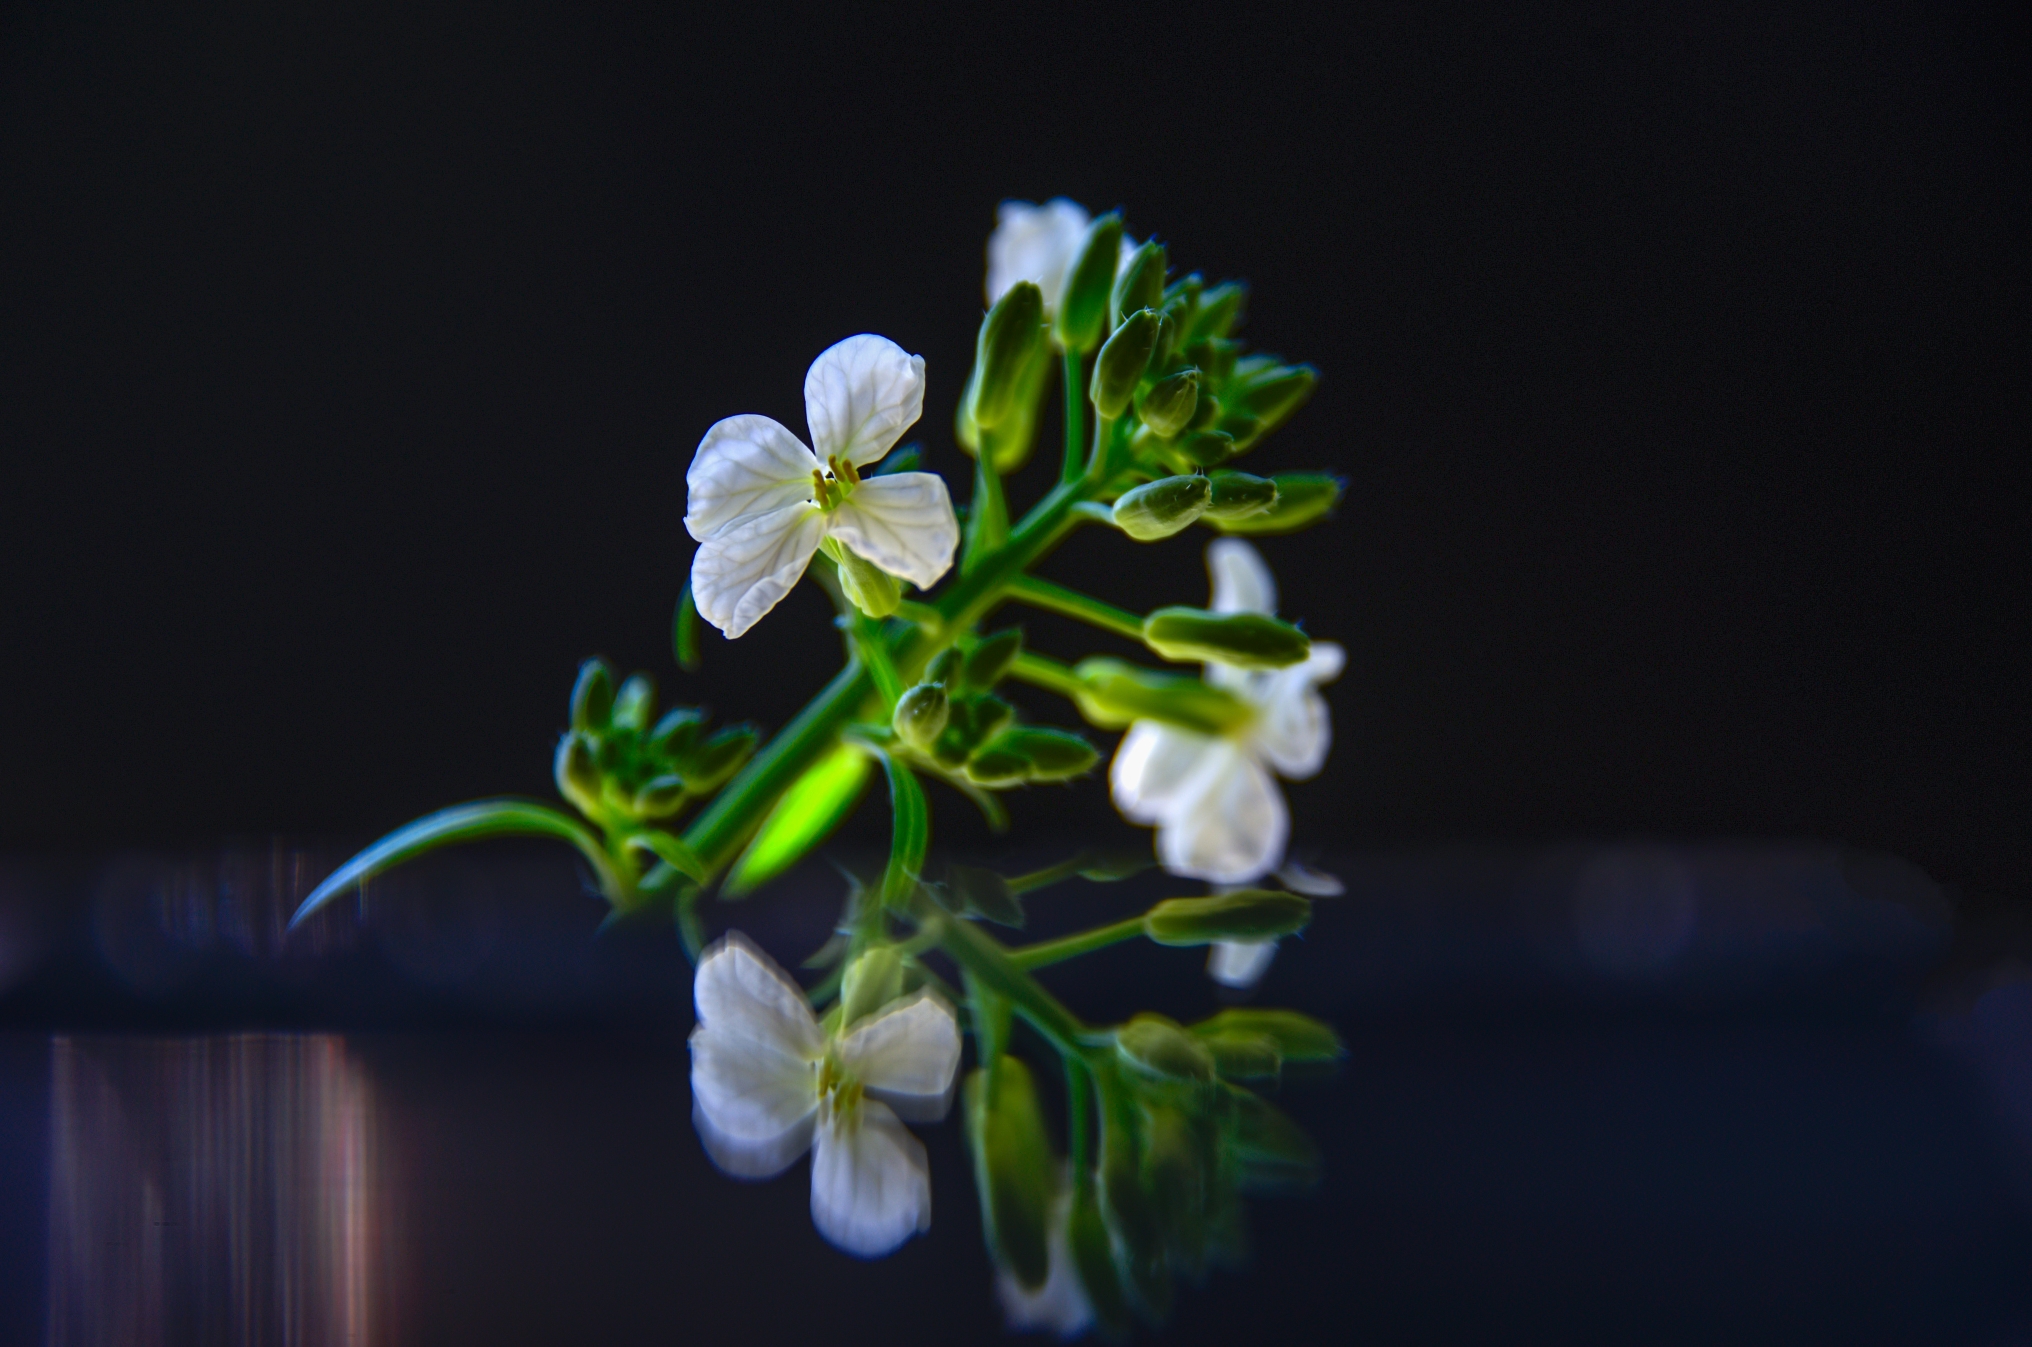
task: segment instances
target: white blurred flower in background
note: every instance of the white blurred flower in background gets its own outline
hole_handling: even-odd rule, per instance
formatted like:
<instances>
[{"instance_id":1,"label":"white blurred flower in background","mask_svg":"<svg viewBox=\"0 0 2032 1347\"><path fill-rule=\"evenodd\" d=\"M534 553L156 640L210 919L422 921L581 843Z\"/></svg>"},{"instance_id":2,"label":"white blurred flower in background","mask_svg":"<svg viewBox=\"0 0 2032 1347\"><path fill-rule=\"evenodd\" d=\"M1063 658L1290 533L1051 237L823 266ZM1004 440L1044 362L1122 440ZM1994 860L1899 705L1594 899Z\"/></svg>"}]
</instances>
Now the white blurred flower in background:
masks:
<instances>
[{"instance_id":1,"label":"white blurred flower in background","mask_svg":"<svg viewBox=\"0 0 2032 1347\"><path fill-rule=\"evenodd\" d=\"M997 226L989 238L985 294L991 306L1018 282L1028 280L1037 284L1042 292L1047 317L1054 315L1068 274L1083 244L1091 221L1086 209L1064 197L1038 205L1014 200L1000 203ZM1124 236L1119 259L1125 260L1135 252L1135 244Z\"/></svg>"}]
</instances>

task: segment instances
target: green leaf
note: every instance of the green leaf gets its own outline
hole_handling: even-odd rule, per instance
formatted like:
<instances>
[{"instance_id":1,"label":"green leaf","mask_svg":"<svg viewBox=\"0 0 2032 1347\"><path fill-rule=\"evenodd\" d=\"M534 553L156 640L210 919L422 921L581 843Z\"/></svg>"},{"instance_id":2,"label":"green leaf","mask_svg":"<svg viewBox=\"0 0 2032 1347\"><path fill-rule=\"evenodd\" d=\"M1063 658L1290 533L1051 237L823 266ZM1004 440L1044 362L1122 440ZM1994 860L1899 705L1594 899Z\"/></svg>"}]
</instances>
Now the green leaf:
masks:
<instances>
[{"instance_id":1,"label":"green leaf","mask_svg":"<svg viewBox=\"0 0 2032 1347\"><path fill-rule=\"evenodd\" d=\"M649 829L626 837L625 845L632 849L647 851L688 878L702 883L709 873L700 858L678 837L661 829Z\"/></svg>"},{"instance_id":2,"label":"green leaf","mask_svg":"<svg viewBox=\"0 0 2032 1347\"><path fill-rule=\"evenodd\" d=\"M686 579L674 617L672 632L673 654L680 668L686 672L697 672L701 666L699 646L699 615L689 579Z\"/></svg>"},{"instance_id":3,"label":"green leaf","mask_svg":"<svg viewBox=\"0 0 2032 1347\"><path fill-rule=\"evenodd\" d=\"M890 784L892 816L892 849L882 882L880 901L884 908L893 910L902 908L914 894L923 870L930 830L929 809L921 786L908 766L893 755L883 753L882 762Z\"/></svg>"},{"instance_id":4,"label":"green leaf","mask_svg":"<svg viewBox=\"0 0 2032 1347\"><path fill-rule=\"evenodd\" d=\"M1001 925L1018 928L1025 924L1025 915L1020 902L1003 876L991 870L956 864L948 868L945 886L958 915L982 917Z\"/></svg>"},{"instance_id":5,"label":"green leaf","mask_svg":"<svg viewBox=\"0 0 2032 1347\"><path fill-rule=\"evenodd\" d=\"M512 799L496 799L455 806L426 816L380 839L339 867L308 896L292 918L289 926L295 927L344 890L408 860L444 846L502 836L554 837L572 844L587 858L599 879L602 894L618 905L629 890L599 841L586 828L558 810L538 802Z\"/></svg>"},{"instance_id":6,"label":"green leaf","mask_svg":"<svg viewBox=\"0 0 2032 1347\"><path fill-rule=\"evenodd\" d=\"M723 897L739 898L787 870L823 840L843 821L860 797L871 771L867 753L855 745L841 744L815 762L784 792L736 863L722 890Z\"/></svg>"}]
</instances>

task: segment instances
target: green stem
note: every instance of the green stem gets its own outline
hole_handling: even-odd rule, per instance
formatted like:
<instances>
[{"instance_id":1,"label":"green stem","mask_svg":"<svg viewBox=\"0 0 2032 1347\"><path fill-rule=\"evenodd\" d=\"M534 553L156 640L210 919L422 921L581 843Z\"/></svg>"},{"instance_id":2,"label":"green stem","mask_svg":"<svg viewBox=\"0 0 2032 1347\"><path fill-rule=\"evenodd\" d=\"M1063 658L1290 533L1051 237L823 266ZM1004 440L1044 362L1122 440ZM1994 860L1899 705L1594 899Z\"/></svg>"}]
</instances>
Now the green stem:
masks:
<instances>
[{"instance_id":1,"label":"green stem","mask_svg":"<svg viewBox=\"0 0 2032 1347\"><path fill-rule=\"evenodd\" d=\"M1069 666L1028 650L1020 653L1009 669L1009 676L1076 701L1086 687Z\"/></svg>"},{"instance_id":2,"label":"green stem","mask_svg":"<svg viewBox=\"0 0 2032 1347\"><path fill-rule=\"evenodd\" d=\"M1012 960L1007 950L972 923L953 919L934 908L919 911L924 927L936 931L940 947L968 973L1006 1000L1063 1054L1079 1054L1089 1033L1084 1025Z\"/></svg>"},{"instance_id":3,"label":"green stem","mask_svg":"<svg viewBox=\"0 0 2032 1347\"><path fill-rule=\"evenodd\" d=\"M882 633L881 623L857 612L852 618L851 632L857 657L869 670L876 688L886 706L893 708L906 689L901 677L891 661L887 645Z\"/></svg>"},{"instance_id":4,"label":"green stem","mask_svg":"<svg viewBox=\"0 0 2032 1347\"><path fill-rule=\"evenodd\" d=\"M1142 936L1145 930L1141 916L1069 936L1038 943L1008 951L1008 959L1019 968L1026 970L1047 966L1103 948Z\"/></svg>"},{"instance_id":5,"label":"green stem","mask_svg":"<svg viewBox=\"0 0 2032 1347\"><path fill-rule=\"evenodd\" d=\"M975 478L966 529L965 552L960 568L963 574L977 567L985 556L1004 543L1008 533L1007 508L1000 475L992 463L992 434L983 430L975 468Z\"/></svg>"},{"instance_id":6,"label":"green stem","mask_svg":"<svg viewBox=\"0 0 2032 1347\"><path fill-rule=\"evenodd\" d=\"M1053 885L1075 876L1092 863L1089 853L1081 851L1063 861L1022 875L1009 878L1004 882L1012 894L1022 894Z\"/></svg>"},{"instance_id":7,"label":"green stem","mask_svg":"<svg viewBox=\"0 0 2032 1347\"><path fill-rule=\"evenodd\" d=\"M1084 1058L1073 1053L1062 1057L1065 1070L1068 1156L1076 1191L1083 1195L1091 1180L1090 1158L1092 1118L1092 1084Z\"/></svg>"},{"instance_id":8,"label":"green stem","mask_svg":"<svg viewBox=\"0 0 2032 1347\"><path fill-rule=\"evenodd\" d=\"M1143 620L1131 613L1079 592L1027 574L1011 581L1008 587L1009 598L1033 607L1071 617L1106 631L1140 642L1143 634Z\"/></svg>"},{"instance_id":9,"label":"green stem","mask_svg":"<svg viewBox=\"0 0 2032 1347\"><path fill-rule=\"evenodd\" d=\"M1082 354L1070 349L1063 353L1064 411L1064 454L1061 480L1066 483L1078 481L1084 469L1084 431L1083 420L1086 391L1082 368Z\"/></svg>"}]
</instances>

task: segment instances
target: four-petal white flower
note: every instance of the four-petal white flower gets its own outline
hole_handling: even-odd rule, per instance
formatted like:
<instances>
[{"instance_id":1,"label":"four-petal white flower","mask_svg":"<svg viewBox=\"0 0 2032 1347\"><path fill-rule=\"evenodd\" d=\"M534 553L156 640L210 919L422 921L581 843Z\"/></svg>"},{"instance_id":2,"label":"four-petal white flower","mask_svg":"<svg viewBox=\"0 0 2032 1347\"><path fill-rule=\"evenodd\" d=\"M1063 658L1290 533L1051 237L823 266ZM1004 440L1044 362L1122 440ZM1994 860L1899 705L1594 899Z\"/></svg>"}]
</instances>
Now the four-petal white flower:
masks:
<instances>
[{"instance_id":1,"label":"four-petal white flower","mask_svg":"<svg viewBox=\"0 0 2032 1347\"><path fill-rule=\"evenodd\" d=\"M1056 198L1040 206L1020 201L1004 201L998 208L997 226L989 238L985 296L991 306L1018 282L1029 280L1040 286L1047 316L1055 314L1067 277L1083 246L1091 220L1085 208L1065 198ZM1132 256L1136 246L1124 236L1117 264Z\"/></svg>"},{"instance_id":2,"label":"four-petal white flower","mask_svg":"<svg viewBox=\"0 0 2032 1347\"><path fill-rule=\"evenodd\" d=\"M827 1032L814 1016L803 991L766 955L735 932L710 947L697 965L693 988L699 1024L691 1038L694 1121L709 1153L724 1170L742 1177L763 1178L779 1173L807 1149L813 1149L811 1210L817 1230L837 1247L864 1258L885 1255L931 1225L930 1189L925 1151L901 1120L935 1121L949 1108L960 1052L960 1035L951 1009L929 991L898 1001L838 1032Z\"/></svg>"},{"instance_id":3,"label":"four-petal white flower","mask_svg":"<svg viewBox=\"0 0 2032 1347\"><path fill-rule=\"evenodd\" d=\"M1132 821L1157 826L1157 858L1171 872L1231 886L1251 883L1278 866L1290 829L1288 811L1273 774L1296 780L1313 776L1323 764L1331 741L1329 710L1315 687L1338 676L1345 660L1341 647L1315 641L1306 660L1279 670L1250 670L1209 662L1206 681L1235 693L1252 711L1241 727L1217 737L1154 721L1136 721L1124 736L1110 768L1115 805ZM1238 538L1215 540L1207 553L1215 611L1275 613L1275 582L1256 549Z\"/></svg>"},{"instance_id":4,"label":"four-petal white flower","mask_svg":"<svg viewBox=\"0 0 2032 1347\"><path fill-rule=\"evenodd\" d=\"M821 354L808 370L803 389L813 448L808 448L782 425L763 415L737 415L714 424L702 439L687 475L686 529L700 544L691 568L692 595L700 615L734 639L745 633L795 585L823 540L830 539L884 571L927 589L951 566L959 528L944 481L932 473L906 471L863 479L857 470L878 462L921 415L925 384L923 360L879 335L850 336Z\"/></svg>"}]
</instances>

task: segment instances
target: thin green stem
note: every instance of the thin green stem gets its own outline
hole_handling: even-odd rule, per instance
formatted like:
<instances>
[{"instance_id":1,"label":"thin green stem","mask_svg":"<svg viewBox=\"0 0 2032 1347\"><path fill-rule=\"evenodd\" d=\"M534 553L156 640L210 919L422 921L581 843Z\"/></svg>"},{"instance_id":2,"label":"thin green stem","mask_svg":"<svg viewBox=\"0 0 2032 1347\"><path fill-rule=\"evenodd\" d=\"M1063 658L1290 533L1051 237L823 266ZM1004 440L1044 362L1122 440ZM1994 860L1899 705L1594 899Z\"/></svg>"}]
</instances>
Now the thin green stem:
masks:
<instances>
[{"instance_id":1,"label":"thin green stem","mask_svg":"<svg viewBox=\"0 0 2032 1347\"><path fill-rule=\"evenodd\" d=\"M1068 349L1063 354L1062 374L1064 386L1064 454L1061 481L1067 483L1078 481L1084 469L1085 443L1083 420L1086 395L1081 352Z\"/></svg>"},{"instance_id":2,"label":"thin green stem","mask_svg":"<svg viewBox=\"0 0 2032 1347\"><path fill-rule=\"evenodd\" d=\"M1060 662L1029 651L1022 651L1009 669L1009 676L1076 701L1086 687L1069 667Z\"/></svg>"},{"instance_id":3,"label":"thin green stem","mask_svg":"<svg viewBox=\"0 0 2032 1347\"><path fill-rule=\"evenodd\" d=\"M869 669L876 689L887 706L893 708L906 688L892 661L879 621L857 613L852 617L850 630L857 658Z\"/></svg>"},{"instance_id":4,"label":"thin green stem","mask_svg":"<svg viewBox=\"0 0 2032 1347\"><path fill-rule=\"evenodd\" d=\"M1008 951L1008 959L1018 967L1027 970L1047 966L1103 948L1142 936L1145 929L1141 916L1061 938L1037 943Z\"/></svg>"},{"instance_id":5,"label":"thin green stem","mask_svg":"<svg viewBox=\"0 0 2032 1347\"><path fill-rule=\"evenodd\" d=\"M992 463L993 445L991 432L983 431L975 466L975 477L966 528L965 551L960 568L963 574L979 565L982 559L1005 542L1008 532L1007 507L1000 475Z\"/></svg>"},{"instance_id":6,"label":"thin green stem","mask_svg":"<svg viewBox=\"0 0 2032 1347\"><path fill-rule=\"evenodd\" d=\"M1096 482L1105 481L1109 474L1111 454L1110 450L1118 418L1111 418L1097 414L1093 439L1092 451L1085 466L1085 479Z\"/></svg>"},{"instance_id":7,"label":"thin green stem","mask_svg":"<svg viewBox=\"0 0 2032 1347\"><path fill-rule=\"evenodd\" d=\"M1128 639L1141 641L1143 632L1143 620L1134 614L1082 593L1036 577L1025 575L1012 580L1008 587L1008 597L1033 607L1067 616Z\"/></svg>"},{"instance_id":8,"label":"thin green stem","mask_svg":"<svg viewBox=\"0 0 2032 1347\"><path fill-rule=\"evenodd\" d=\"M1068 1156L1076 1191L1083 1195L1091 1180L1092 1084L1084 1058L1076 1054L1067 1054L1062 1058L1065 1070Z\"/></svg>"},{"instance_id":9,"label":"thin green stem","mask_svg":"<svg viewBox=\"0 0 2032 1347\"><path fill-rule=\"evenodd\" d=\"M1092 863L1088 853L1082 851L1060 862L1022 875L1009 878L1005 881L1010 892L1018 895L1050 886L1075 876Z\"/></svg>"},{"instance_id":10,"label":"thin green stem","mask_svg":"<svg viewBox=\"0 0 2032 1347\"><path fill-rule=\"evenodd\" d=\"M927 904L918 913L925 927L936 931L941 948L967 972L1004 999L1063 1053L1078 1053L1090 1034L1086 1027L1011 959L1006 949L971 922L955 920Z\"/></svg>"}]
</instances>

